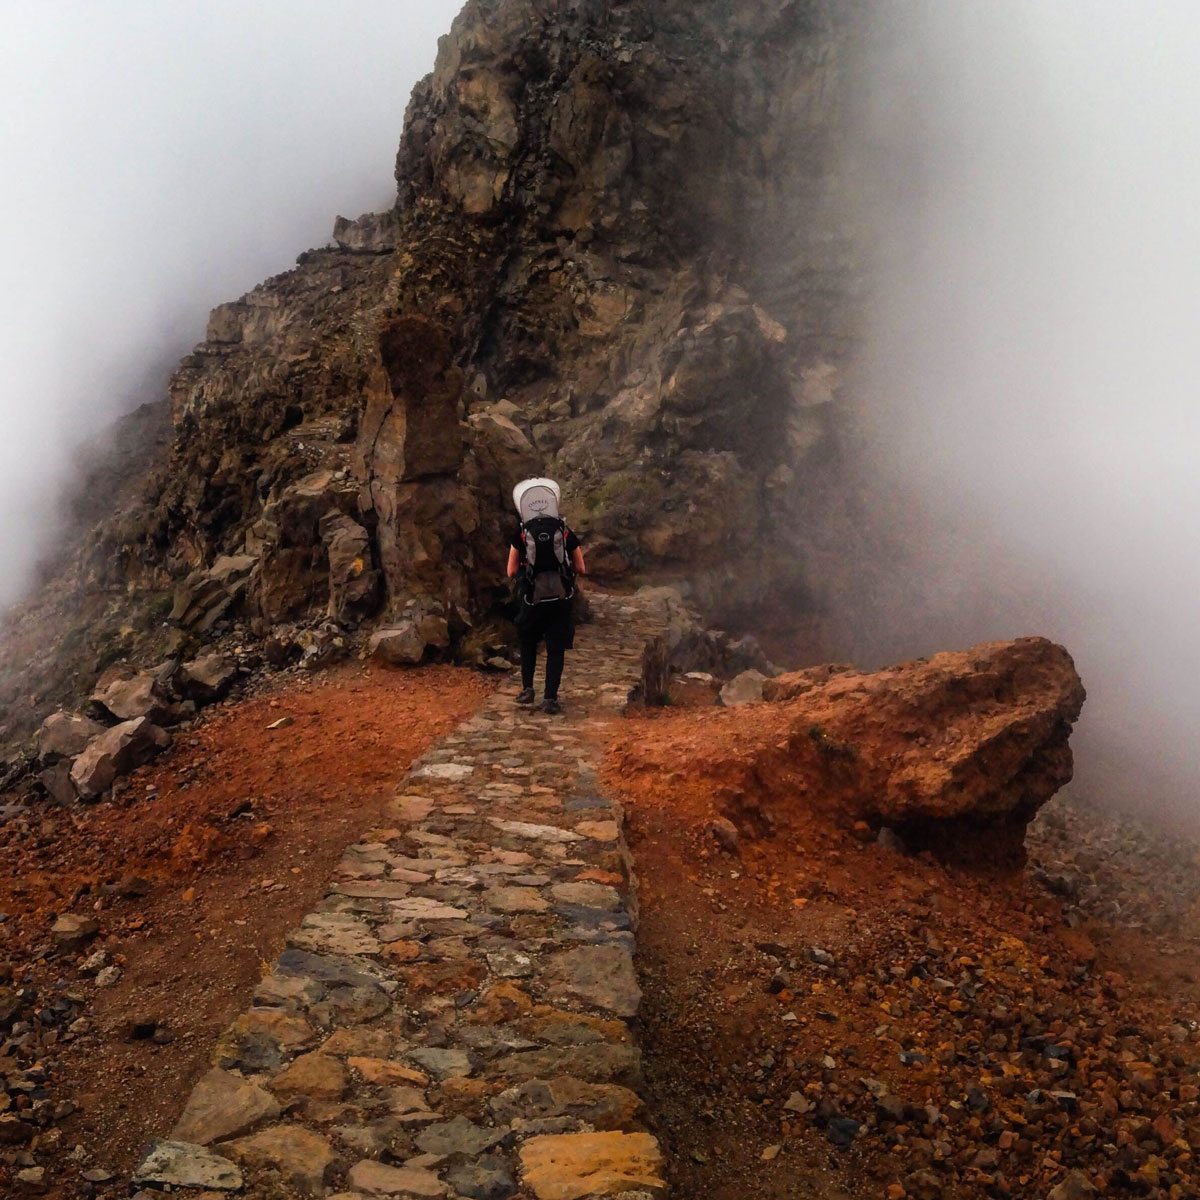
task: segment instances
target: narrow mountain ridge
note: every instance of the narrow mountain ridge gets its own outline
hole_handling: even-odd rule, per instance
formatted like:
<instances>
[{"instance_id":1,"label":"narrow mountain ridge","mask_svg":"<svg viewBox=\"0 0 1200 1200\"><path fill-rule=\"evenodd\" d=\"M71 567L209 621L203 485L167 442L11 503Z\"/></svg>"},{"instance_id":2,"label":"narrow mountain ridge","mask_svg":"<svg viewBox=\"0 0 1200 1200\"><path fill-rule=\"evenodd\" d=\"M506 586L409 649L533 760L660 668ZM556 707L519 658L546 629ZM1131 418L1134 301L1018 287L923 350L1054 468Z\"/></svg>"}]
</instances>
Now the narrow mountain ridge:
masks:
<instances>
[{"instance_id":1,"label":"narrow mountain ridge","mask_svg":"<svg viewBox=\"0 0 1200 1200\"><path fill-rule=\"evenodd\" d=\"M397 159L396 208L336 224L334 245L302 254L295 269L214 310L203 342L182 362L169 387L174 439L133 501L67 548L46 587L8 619L2 690L11 735L22 735L54 705L80 696L111 661L151 664L230 634L293 636L329 620L350 628L365 620L437 620L430 655L462 652L471 627L496 607L512 479L534 469L561 477L596 571L607 580L685 578L705 609L727 615L764 596L814 612L835 584L821 545L850 489L838 489L837 407L842 359L854 336L853 255L839 200L836 149L845 109L845 49L858 7L811 0L734 9L727 5L471 0L443 41L434 72L415 89Z\"/></svg>"}]
</instances>

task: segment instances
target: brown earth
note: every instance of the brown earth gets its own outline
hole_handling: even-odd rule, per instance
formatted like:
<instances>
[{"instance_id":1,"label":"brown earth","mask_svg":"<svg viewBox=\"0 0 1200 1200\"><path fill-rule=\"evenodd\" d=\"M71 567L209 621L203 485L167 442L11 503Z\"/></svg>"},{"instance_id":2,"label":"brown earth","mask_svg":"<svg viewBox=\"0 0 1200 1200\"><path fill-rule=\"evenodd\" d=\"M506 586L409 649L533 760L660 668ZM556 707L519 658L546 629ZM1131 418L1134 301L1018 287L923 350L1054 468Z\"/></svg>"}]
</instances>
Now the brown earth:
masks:
<instances>
[{"instance_id":1,"label":"brown earth","mask_svg":"<svg viewBox=\"0 0 1200 1200\"><path fill-rule=\"evenodd\" d=\"M723 823L717 801L727 780L712 777L703 747L714 728L710 713L675 709L631 717L612 738L606 781L626 797L640 900L639 946L649 1111L655 1114L677 1194L720 1200L857 1197L1031 1197L1091 1195L1184 1197L1200 1194L1194 1147L1200 1146L1200 1044L1192 1017L1200 993L1197 846L1060 798L1031 827L1029 868L1022 873L986 877L901 851L821 809L774 794L774 829L752 840ZM719 728L752 740L769 727L771 706L756 705L725 715ZM672 768L639 773L636 765L660 763L669 751ZM1075 1191L1051 1192L1070 1179Z\"/></svg>"},{"instance_id":2,"label":"brown earth","mask_svg":"<svg viewBox=\"0 0 1200 1200\"><path fill-rule=\"evenodd\" d=\"M82 1144L88 1164L116 1173L129 1169L146 1138L168 1132L197 1076L207 1067L214 1039L246 1004L263 965L281 950L284 935L317 901L343 849L371 827L408 764L475 710L491 689L480 675L443 666L403 672L351 664L313 676L284 677L257 696L215 710L155 764L137 771L117 800L92 807L50 811L39 823L4 826L8 839L0 849L0 912L8 913L0 973L47 996L66 989L83 998L94 989L78 972L78 956L56 957L46 935L55 915L68 911L99 917L101 933L83 953L105 946L122 977L83 1005L86 1028L50 1050L44 1061L52 1101L72 1100L79 1111L43 1137L36 1158L44 1164L56 1143L63 1154ZM293 723L270 731L282 717Z\"/></svg>"}]
</instances>

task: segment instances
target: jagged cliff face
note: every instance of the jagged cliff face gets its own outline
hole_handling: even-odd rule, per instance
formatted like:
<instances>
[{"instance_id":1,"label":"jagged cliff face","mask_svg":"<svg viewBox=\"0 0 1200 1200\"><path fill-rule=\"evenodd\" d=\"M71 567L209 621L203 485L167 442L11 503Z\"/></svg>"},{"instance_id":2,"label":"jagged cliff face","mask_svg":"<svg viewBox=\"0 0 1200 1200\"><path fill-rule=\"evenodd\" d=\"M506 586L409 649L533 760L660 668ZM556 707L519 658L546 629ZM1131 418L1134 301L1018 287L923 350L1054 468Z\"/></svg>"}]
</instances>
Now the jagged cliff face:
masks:
<instances>
[{"instance_id":1,"label":"jagged cliff face","mask_svg":"<svg viewBox=\"0 0 1200 1200\"><path fill-rule=\"evenodd\" d=\"M568 515L587 539L601 575L685 579L709 608L724 612L766 594L811 603L816 583L806 540L836 479L836 408L842 359L854 335L853 268L834 158L846 102L844 58L858 7L827 0L764 3L471 0L442 44L434 73L415 89L398 157L396 210L337 224L335 247L302 254L296 269L213 311L205 341L182 363L169 389L175 442L138 501L96 533L61 575L79 590L18 615L18 633L54 609L60 639L86 610L70 670L87 686L88 659L151 652L129 612L172 615L197 637L245 620L259 635L287 621L444 618L445 638L458 638L498 599L511 485L525 473L549 473L564 481ZM38 684L47 697L71 682L61 654L46 653L53 677Z\"/></svg>"},{"instance_id":2,"label":"jagged cliff face","mask_svg":"<svg viewBox=\"0 0 1200 1200\"><path fill-rule=\"evenodd\" d=\"M512 401L546 468L569 483L573 511L609 573L667 571L688 578L711 605L746 598L778 576L805 491L797 479L830 451L829 405L836 392L839 362L853 334L850 245L840 220L835 155L845 106L843 59L851 21L846 7L823 3L556 5L469 5L441 54L436 72L417 92L396 168L403 206L428 201L505 224L504 258L470 365L478 393ZM770 566L746 571L738 561L747 555Z\"/></svg>"}]
</instances>

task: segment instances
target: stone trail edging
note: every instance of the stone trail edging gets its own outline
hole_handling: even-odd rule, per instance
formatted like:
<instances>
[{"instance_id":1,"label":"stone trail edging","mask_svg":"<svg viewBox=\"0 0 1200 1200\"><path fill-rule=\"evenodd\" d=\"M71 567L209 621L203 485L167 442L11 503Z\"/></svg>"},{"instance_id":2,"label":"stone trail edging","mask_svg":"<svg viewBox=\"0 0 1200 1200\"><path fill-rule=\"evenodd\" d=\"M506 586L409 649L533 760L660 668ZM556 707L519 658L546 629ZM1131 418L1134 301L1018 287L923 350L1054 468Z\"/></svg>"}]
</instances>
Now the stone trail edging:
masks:
<instances>
[{"instance_id":1,"label":"stone trail edging","mask_svg":"<svg viewBox=\"0 0 1200 1200\"><path fill-rule=\"evenodd\" d=\"M634 971L633 890L619 807L599 789L592 730L623 706L641 675L642 649L661 632L667 610L654 593L632 597L593 597L594 622L582 628L569 665L567 715L556 719L514 707L509 688L412 766L389 812L390 827L347 850L324 901L300 923L245 1011L218 1041L212 1069L198 1082L171 1137L152 1143L132 1182L143 1187L273 1196L577 1200L595 1196L642 1200L665 1195L661 1153L643 1112L639 1052L633 1027L641 996Z\"/></svg>"}]
</instances>

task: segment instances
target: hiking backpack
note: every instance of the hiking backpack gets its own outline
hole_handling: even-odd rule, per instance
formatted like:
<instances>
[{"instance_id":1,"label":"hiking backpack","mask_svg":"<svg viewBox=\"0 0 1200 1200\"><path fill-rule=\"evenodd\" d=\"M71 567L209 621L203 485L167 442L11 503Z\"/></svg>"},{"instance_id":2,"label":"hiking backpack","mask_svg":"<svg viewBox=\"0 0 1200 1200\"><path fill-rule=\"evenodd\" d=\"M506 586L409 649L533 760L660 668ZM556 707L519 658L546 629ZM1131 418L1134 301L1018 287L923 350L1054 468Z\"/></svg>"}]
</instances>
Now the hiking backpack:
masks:
<instances>
[{"instance_id":1,"label":"hiking backpack","mask_svg":"<svg viewBox=\"0 0 1200 1200\"><path fill-rule=\"evenodd\" d=\"M526 590L525 603L536 604L557 600L570 599L574 593L574 575L566 545L568 531L565 521L556 516L538 516L521 523L520 532L525 552Z\"/></svg>"}]
</instances>

